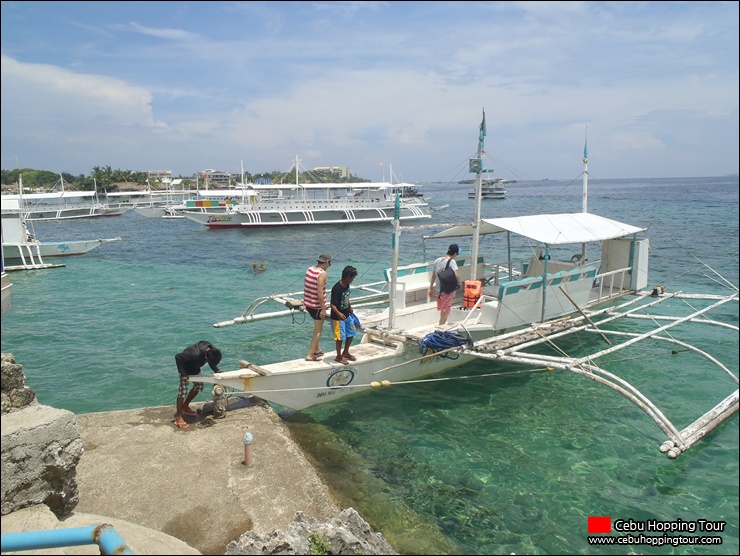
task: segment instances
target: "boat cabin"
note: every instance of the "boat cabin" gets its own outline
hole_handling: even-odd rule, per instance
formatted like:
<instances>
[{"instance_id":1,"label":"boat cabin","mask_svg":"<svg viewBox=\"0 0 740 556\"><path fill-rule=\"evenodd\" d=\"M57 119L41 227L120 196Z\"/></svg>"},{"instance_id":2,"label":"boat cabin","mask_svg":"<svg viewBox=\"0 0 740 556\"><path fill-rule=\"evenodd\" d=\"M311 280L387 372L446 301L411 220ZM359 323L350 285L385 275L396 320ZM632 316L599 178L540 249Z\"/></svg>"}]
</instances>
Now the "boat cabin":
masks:
<instances>
[{"instance_id":1,"label":"boat cabin","mask_svg":"<svg viewBox=\"0 0 740 556\"><path fill-rule=\"evenodd\" d=\"M593 304L643 289L648 286L648 239L635 237L643 229L587 213L574 213L481 220L478 232L482 234L507 233L507 256L503 262L487 263L479 255L474 266L470 257L460 256L456 260L462 285L473 277L481 282L479 298L470 303L464 301L465 287L454 292L453 308L447 320L450 325L462 323L467 327L505 331L556 318L579 311ZM432 261L397 268L396 289L394 300L394 325L405 329L434 327L438 318L435 300L429 297L429 286L434 265ZM534 254L527 258L511 258L511 239L512 233L537 244ZM450 228L431 237L448 238L472 235L472 224ZM576 246L579 250L564 260L558 259L555 246ZM584 256L586 244L597 244L599 259L593 261ZM387 326L387 310L373 318L372 325ZM393 269L385 269L385 279L390 285ZM429 311L419 311L422 304L428 304Z\"/></svg>"}]
</instances>

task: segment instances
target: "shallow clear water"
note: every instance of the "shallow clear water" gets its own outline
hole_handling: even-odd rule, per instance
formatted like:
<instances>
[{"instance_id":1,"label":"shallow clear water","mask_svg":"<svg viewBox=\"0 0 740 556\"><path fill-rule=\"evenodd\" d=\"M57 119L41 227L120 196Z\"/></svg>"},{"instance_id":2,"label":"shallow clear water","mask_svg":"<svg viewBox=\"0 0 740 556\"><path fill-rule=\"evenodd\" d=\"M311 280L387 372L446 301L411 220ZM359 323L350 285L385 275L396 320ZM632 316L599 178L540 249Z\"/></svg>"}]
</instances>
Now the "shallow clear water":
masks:
<instances>
[{"instance_id":1,"label":"shallow clear water","mask_svg":"<svg viewBox=\"0 0 740 556\"><path fill-rule=\"evenodd\" d=\"M403 553L658 554L736 554L738 550L738 420L736 416L675 461L657 452L665 437L655 424L629 401L609 389L569 373L527 372L512 366L504 376L490 377L492 362L477 361L435 378L443 380L387 389L359 398L298 413L280 410L290 428L336 490L344 505L353 505ZM35 223L35 233L44 241L122 236L122 241L105 245L84 256L64 259L65 268L12 274L13 310L2 318L2 351L14 354L41 403L82 413L174 404L178 382L173 356L191 343L207 338L224 351L224 367L234 369L239 358L266 364L306 354L311 324L300 317L215 329L211 324L239 316L253 298L266 294L301 290L304 271L322 251L334 255L329 281L337 280L343 265L352 264L360 270L359 282L380 280L391 259L391 225L211 231L188 220L152 220L131 212L117 218ZM648 228L651 245L650 285L710 293L720 287L718 274L738 284L738 178L594 180L589 182L589 211ZM733 390L731 380L687 353L670 354L670 346L646 344L628 354L615 356L610 366L646 392L681 429ZM587 517L603 515L621 519L727 520L722 545L709 547L589 546L586 540ZM508 184L509 199L484 201L483 217L509 216L537 212L581 211L581 182L548 181ZM466 198L471 186L431 184L424 188L433 206L450 205L434 214L433 222L456 223L472 219L473 201ZM719 330L701 334L701 345L738 372L738 335ZM447 248L438 242L419 249L420 229L401 234L401 265L434 258ZM578 337L563 346L571 353L599 343L598 337ZM489 260L502 254L502 242L486 238L480 250ZM727 321L738 323L736 304L722 310ZM253 273L252 261L267 261L267 272ZM333 344L325 328L324 351Z\"/></svg>"}]
</instances>

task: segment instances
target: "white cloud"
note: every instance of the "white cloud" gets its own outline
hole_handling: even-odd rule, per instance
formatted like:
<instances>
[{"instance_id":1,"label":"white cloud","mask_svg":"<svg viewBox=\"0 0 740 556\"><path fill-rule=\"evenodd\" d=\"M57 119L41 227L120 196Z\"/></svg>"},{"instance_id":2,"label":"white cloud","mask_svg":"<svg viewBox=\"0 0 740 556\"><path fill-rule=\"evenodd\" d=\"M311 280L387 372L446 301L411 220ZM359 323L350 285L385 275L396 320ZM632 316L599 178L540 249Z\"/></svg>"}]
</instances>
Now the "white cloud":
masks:
<instances>
[{"instance_id":1,"label":"white cloud","mask_svg":"<svg viewBox=\"0 0 740 556\"><path fill-rule=\"evenodd\" d=\"M102 119L114 125L130 126L135 125L154 126L151 104L152 97L149 91L141 87L130 85L119 79L102 76L76 73L52 65L21 63L7 56L2 56L1 70L3 83L8 84L8 92L3 95L3 117L18 119L27 116L33 119L88 125L92 122Z\"/></svg>"},{"instance_id":2,"label":"white cloud","mask_svg":"<svg viewBox=\"0 0 740 556\"><path fill-rule=\"evenodd\" d=\"M688 175L737 172L738 130L737 29L724 23L738 8L725 4L603 4L583 2L555 3L475 3L474 17L455 3L395 3L375 2L295 4L275 3L184 3L173 12L155 1L135 11L126 3L112 3L124 12L101 22L85 18L83 11L60 43L15 32L3 3L2 165L13 168L15 153L35 167L83 172L98 164L134 169L171 167L175 173L188 174L209 166L230 171L243 159L249 171L287 169L296 154L308 165L347 165L358 175L370 177L380 161L405 167L404 176L433 181L475 150L480 112L485 106L489 121L488 152L531 177L567 177L576 172L586 124L593 144L592 171L604 177L675 175L677 167ZM101 33L73 33L71 29L100 28Z\"/></svg>"},{"instance_id":3,"label":"white cloud","mask_svg":"<svg viewBox=\"0 0 740 556\"><path fill-rule=\"evenodd\" d=\"M131 22L130 27L137 32L154 37L175 41L185 41L197 38L199 38L199 35L181 30L177 29L159 28L152 28L140 25L135 22Z\"/></svg>"}]
</instances>

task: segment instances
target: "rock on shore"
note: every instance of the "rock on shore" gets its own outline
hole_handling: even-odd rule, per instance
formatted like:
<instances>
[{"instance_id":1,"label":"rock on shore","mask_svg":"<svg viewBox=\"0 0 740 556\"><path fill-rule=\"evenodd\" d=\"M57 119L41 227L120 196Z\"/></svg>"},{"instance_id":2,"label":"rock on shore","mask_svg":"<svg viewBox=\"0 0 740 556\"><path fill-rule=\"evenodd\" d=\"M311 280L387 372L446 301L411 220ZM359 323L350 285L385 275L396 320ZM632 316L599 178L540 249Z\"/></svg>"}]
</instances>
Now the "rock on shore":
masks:
<instances>
[{"instance_id":1,"label":"rock on shore","mask_svg":"<svg viewBox=\"0 0 740 556\"><path fill-rule=\"evenodd\" d=\"M321 522L299 511L295 515L294 520L285 531L275 530L263 536L249 530L237 540L228 544L225 555L296 555L318 553L339 554L393 555L398 554L380 533L373 532L369 524L352 508L346 508L335 518Z\"/></svg>"}]
</instances>

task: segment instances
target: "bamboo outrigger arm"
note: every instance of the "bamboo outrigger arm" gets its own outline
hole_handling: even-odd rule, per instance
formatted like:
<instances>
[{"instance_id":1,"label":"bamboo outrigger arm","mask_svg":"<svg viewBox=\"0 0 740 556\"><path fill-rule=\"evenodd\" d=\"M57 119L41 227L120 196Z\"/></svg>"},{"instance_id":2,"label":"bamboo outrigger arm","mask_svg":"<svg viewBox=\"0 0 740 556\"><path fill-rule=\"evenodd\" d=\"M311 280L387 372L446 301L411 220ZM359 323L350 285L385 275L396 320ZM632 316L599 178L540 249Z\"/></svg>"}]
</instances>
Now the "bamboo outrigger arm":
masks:
<instances>
[{"instance_id":1,"label":"bamboo outrigger arm","mask_svg":"<svg viewBox=\"0 0 740 556\"><path fill-rule=\"evenodd\" d=\"M303 292L296 292L287 294L266 296L256 299L250 303L241 316L225 321L218 322L213 324L213 328L221 328L234 325L288 316L305 310L302 299ZM355 289L371 292L366 295L353 298L353 307L357 308L366 307L388 302L389 295L387 291L373 287L384 284L380 282L356 287ZM288 308L282 310L262 313L256 312L261 306L269 302L276 302Z\"/></svg>"},{"instance_id":2,"label":"bamboo outrigger arm","mask_svg":"<svg viewBox=\"0 0 740 556\"><path fill-rule=\"evenodd\" d=\"M681 444L674 439L670 439L660 446L660 451L667 454L669 458L675 458L702 438L709 432L718 426L738 411L738 403L739 391L737 390L708 412L680 432L680 437L683 441L684 448L681 448Z\"/></svg>"},{"instance_id":3,"label":"bamboo outrigger arm","mask_svg":"<svg viewBox=\"0 0 740 556\"><path fill-rule=\"evenodd\" d=\"M669 342L697 353L723 370L736 384L740 382L736 374L714 357L702 349L672 337L659 335L667 330L685 322L723 326L738 330L736 325L698 317L728 302L738 301L738 293L726 296L711 297L714 303L703 309L695 310L689 316L661 318L670 322L643 334L607 330L599 326L583 313L582 318L590 324L550 334L503 349L496 349L494 344L489 351L480 351L482 341L474 350L462 349L464 353L478 357L527 365L544 366L549 368L571 371L606 385L625 396L652 418L669 439L659 449L670 458L676 458L711 431L738 411L738 390L728 396L713 408L687 427L680 431L649 398L627 381L594 364L593 360L647 339ZM626 337L626 341L582 358L573 358L523 352L525 348L546 342L575 331L582 331L607 335ZM625 316L632 316L635 309L625 312L611 310L592 313L591 317L602 314L607 316L599 324ZM642 310L672 296L667 296L638 309ZM640 318L652 318L648 315L639 315Z\"/></svg>"},{"instance_id":4,"label":"bamboo outrigger arm","mask_svg":"<svg viewBox=\"0 0 740 556\"><path fill-rule=\"evenodd\" d=\"M597 366L560 357L520 353L513 355L508 355L502 352L492 353L482 353L463 350L466 354L488 359L520 364L545 365L550 368L570 371L605 385L622 394L651 417L669 439L661 445L660 450L672 459L679 456L707 434L738 411L738 391L736 391L689 426L680 431L649 398L627 381Z\"/></svg>"}]
</instances>

